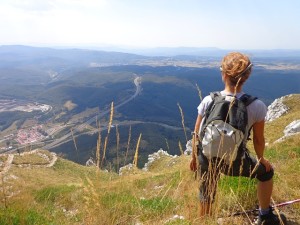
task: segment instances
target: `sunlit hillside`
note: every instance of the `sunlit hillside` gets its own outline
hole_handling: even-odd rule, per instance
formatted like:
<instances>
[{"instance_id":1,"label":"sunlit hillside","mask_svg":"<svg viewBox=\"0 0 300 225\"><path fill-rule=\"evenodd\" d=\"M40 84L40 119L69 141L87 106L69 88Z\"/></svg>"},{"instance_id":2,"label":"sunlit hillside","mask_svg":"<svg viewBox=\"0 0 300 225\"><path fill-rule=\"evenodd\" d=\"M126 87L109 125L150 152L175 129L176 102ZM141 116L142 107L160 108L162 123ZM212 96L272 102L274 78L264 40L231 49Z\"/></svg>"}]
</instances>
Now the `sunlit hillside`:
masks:
<instances>
[{"instance_id":1,"label":"sunlit hillside","mask_svg":"<svg viewBox=\"0 0 300 225\"><path fill-rule=\"evenodd\" d=\"M215 214L209 218L198 218L198 182L193 174L189 169L190 156L184 155L176 157L164 156L153 162L147 171L135 168L129 170L121 176L114 171L99 170L94 166L83 166L62 158L48 151L40 150L26 154L0 155L0 224L6 225L17 224L73 224L136 224L216 224L219 217L225 218L222 224L250 224L249 220L253 219L253 215L245 216L228 217L231 213L255 208L257 203L255 191L256 187L256 181L242 178L222 177L219 184L215 206ZM278 143L273 143L283 135L283 130L291 122L300 118L299 94L285 99L285 104L290 108L288 113L266 125L266 137L268 144L266 152L266 156L274 165L276 172L273 199L275 204L300 197L300 181L299 177L300 165L300 134L294 135ZM289 223L295 225L300 224L300 204L296 203L287 207L278 209L287 216Z\"/></svg>"}]
</instances>

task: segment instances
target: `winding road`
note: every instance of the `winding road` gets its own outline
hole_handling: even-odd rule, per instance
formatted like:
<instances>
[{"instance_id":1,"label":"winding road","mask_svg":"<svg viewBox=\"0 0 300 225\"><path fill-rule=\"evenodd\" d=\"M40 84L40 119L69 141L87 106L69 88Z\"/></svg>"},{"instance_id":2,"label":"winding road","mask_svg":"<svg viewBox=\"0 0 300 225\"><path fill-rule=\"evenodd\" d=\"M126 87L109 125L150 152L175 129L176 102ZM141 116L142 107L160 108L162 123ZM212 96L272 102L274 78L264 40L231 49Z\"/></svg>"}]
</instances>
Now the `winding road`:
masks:
<instances>
[{"instance_id":1,"label":"winding road","mask_svg":"<svg viewBox=\"0 0 300 225\"><path fill-rule=\"evenodd\" d=\"M130 97L117 105L114 106L114 109L117 109L131 101L135 98L140 94L142 90L141 85L141 77L139 77L137 76L134 80L134 82L136 89L135 93ZM68 141L72 138L72 133L70 130L70 132L48 144L47 144L42 148L45 149L50 150L50 149L60 145ZM82 124L81 124L77 126L73 127L73 135L74 135L78 132L82 131L86 126L92 124L94 121L95 123L95 117L92 117ZM99 120L102 117L110 113L110 108L106 110L97 115L97 119Z\"/></svg>"}]
</instances>

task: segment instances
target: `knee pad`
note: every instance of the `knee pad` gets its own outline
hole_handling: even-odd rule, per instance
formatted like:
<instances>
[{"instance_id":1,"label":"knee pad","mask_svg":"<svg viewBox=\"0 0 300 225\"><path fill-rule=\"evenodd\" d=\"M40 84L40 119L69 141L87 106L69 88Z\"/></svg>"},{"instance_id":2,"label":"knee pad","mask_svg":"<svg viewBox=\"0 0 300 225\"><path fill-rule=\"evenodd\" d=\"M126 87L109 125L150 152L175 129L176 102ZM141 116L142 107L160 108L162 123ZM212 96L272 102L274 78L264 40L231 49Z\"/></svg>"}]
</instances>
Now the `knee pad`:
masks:
<instances>
[{"instance_id":1,"label":"knee pad","mask_svg":"<svg viewBox=\"0 0 300 225\"><path fill-rule=\"evenodd\" d=\"M272 169L268 172L266 172L262 174L258 174L256 177L258 180L262 182L267 181L271 179L272 179L272 178L274 174L274 170Z\"/></svg>"}]
</instances>

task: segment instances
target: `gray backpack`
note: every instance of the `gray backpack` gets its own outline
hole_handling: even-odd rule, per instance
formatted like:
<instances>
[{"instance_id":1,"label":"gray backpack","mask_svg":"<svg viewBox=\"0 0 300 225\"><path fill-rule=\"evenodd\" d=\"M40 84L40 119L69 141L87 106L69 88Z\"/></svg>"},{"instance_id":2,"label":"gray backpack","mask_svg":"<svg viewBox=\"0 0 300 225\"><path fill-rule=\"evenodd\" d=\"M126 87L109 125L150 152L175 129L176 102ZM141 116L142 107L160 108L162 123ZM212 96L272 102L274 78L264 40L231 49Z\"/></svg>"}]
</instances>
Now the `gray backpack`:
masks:
<instances>
[{"instance_id":1,"label":"gray backpack","mask_svg":"<svg viewBox=\"0 0 300 225\"><path fill-rule=\"evenodd\" d=\"M247 106L253 102L253 101L258 98L245 94L239 98L229 95L223 96L218 92L214 92L209 95L212 97L212 101L206 109L202 123L200 133L201 146L203 155L207 157L208 159L219 158L223 160L228 164L235 160L239 149L243 148L248 137L245 137L246 129L248 121Z\"/></svg>"}]
</instances>

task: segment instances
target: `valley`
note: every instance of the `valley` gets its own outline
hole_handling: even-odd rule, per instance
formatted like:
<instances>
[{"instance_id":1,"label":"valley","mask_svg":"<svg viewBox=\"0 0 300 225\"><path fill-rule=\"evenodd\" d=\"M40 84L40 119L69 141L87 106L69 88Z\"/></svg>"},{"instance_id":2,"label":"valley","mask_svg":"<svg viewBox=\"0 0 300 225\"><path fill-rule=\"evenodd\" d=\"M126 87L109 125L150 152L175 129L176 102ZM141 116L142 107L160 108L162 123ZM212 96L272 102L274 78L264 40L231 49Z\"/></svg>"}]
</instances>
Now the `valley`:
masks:
<instances>
[{"instance_id":1,"label":"valley","mask_svg":"<svg viewBox=\"0 0 300 225\"><path fill-rule=\"evenodd\" d=\"M201 98L211 92L222 88L219 69L220 56L182 56L152 57L121 53L78 50L74 49L65 50L24 47L15 47L11 49L7 46L0 48L0 99L0 152L22 151L41 147L63 155L67 158L83 164L90 158L94 159L99 131L102 138L109 136L108 141L107 166L116 161L116 151L123 160L127 149L129 135L131 139L129 150L129 160L132 160L138 137L142 133L140 167L147 159L147 155L162 148L173 154L179 154L181 147L185 145L186 139L190 138L190 132L193 128L197 112L196 108L200 102ZM284 95L295 93L300 93L300 58L253 57L254 67L253 73L245 87L245 92L256 96L262 100L268 105L275 99ZM114 112L109 135L108 130L112 103ZM15 56L7 60L5 51ZM186 133L184 133L182 121L183 119ZM180 107L183 113L181 116Z\"/></svg>"},{"instance_id":2,"label":"valley","mask_svg":"<svg viewBox=\"0 0 300 225\"><path fill-rule=\"evenodd\" d=\"M72 135L75 135L83 131L90 125L101 119L105 116L111 113L111 109L107 109L107 110L98 113L94 115L91 115L87 120L82 123L78 124L73 124L71 131L59 138L50 143L42 147L45 149L50 149L68 141L72 138ZM134 80L134 83L136 87L136 90L134 94L127 99L122 102L121 102L113 107L114 109L115 110L131 101L139 95L141 91L141 78L137 76ZM94 133L98 131L98 129L99 129L103 130L103 128L107 127L107 124L101 124L101 127L92 127L90 132Z\"/></svg>"}]
</instances>

